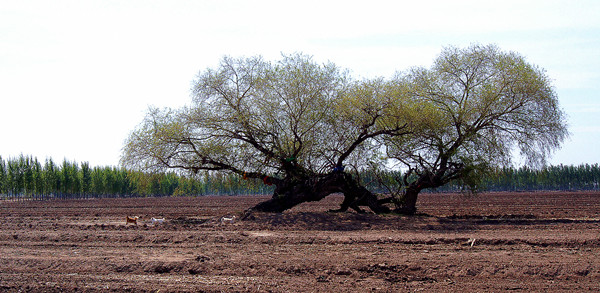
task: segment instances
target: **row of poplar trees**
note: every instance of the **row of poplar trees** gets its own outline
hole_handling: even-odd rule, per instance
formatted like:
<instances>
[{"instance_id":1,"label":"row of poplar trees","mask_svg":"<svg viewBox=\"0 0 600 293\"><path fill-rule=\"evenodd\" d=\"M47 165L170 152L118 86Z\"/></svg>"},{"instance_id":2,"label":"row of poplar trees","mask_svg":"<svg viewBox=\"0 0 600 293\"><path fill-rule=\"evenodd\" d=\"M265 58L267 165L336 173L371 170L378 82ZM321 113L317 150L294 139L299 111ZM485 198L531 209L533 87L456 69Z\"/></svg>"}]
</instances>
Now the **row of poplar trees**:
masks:
<instances>
[{"instance_id":1,"label":"row of poplar trees","mask_svg":"<svg viewBox=\"0 0 600 293\"><path fill-rule=\"evenodd\" d=\"M191 176L182 176L173 172L159 173L147 173L109 166L101 167L92 167L86 162L80 163L64 160L59 165L51 159L47 159L42 164L37 158L22 155L17 158L10 158L6 161L0 157L0 196L4 198L25 199L76 198L155 196L175 196L221 194L251 194L272 192L268 186L263 186L262 182L242 180L239 176L205 172Z\"/></svg>"},{"instance_id":2,"label":"row of poplar trees","mask_svg":"<svg viewBox=\"0 0 600 293\"><path fill-rule=\"evenodd\" d=\"M600 166L597 164L582 164L577 166L569 165L546 166L540 169L533 169L528 167L510 168L505 167L491 170L486 174L482 176L482 180L475 185L475 190L482 191L595 191L600 190ZM454 192L459 191L464 187L452 181L451 183L433 190L440 192Z\"/></svg>"},{"instance_id":3,"label":"row of poplar trees","mask_svg":"<svg viewBox=\"0 0 600 293\"><path fill-rule=\"evenodd\" d=\"M118 197L225 195L254 194L272 194L272 186L265 185L259 180L245 180L238 175L207 172L186 176L171 172L163 173L147 173L114 167L92 167L86 162L80 163L64 160L59 164L48 158L43 164L34 157L21 155L17 158L0 159L0 197L5 198L28 199ZM578 166L566 165L550 166L540 169L531 169L526 167L497 169L484 177L478 189L482 191L585 190L600 190L600 168L598 164L584 164ZM373 174L366 172L360 175L364 185L373 185L380 181L393 181L389 178L402 178L402 173ZM457 191L460 187L454 184L450 184L437 189L435 191ZM385 189L377 188L382 193Z\"/></svg>"}]
</instances>

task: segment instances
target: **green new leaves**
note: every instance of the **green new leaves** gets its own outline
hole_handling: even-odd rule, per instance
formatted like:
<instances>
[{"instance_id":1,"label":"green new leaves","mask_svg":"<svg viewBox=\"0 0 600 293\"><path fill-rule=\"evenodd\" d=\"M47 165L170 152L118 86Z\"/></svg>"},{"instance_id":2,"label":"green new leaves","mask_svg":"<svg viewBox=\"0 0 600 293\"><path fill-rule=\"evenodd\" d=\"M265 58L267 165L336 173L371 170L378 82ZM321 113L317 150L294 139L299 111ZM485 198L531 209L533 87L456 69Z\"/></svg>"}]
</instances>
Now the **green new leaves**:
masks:
<instances>
[{"instance_id":1,"label":"green new leaves","mask_svg":"<svg viewBox=\"0 0 600 293\"><path fill-rule=\"evenodd\" d=\"M476 185L474 178L485 169L508 164L516 147L532 165L541 165L552 151L559 147L568 135L564 115L558 105L557 97L545 73L518 54L499 50L496 46L474 45L463 49L451 47L444 49L431 68L414 68L389 79L355 80L345 71L330 63L318 65L310 57L299 54L284 56L279 61L269 62L257 57L235 59L226 56L217 68L201 72L193 85L193 103L188 107L176 110L151 110L145 120L130 136L124 149L123 163L128 166L146 169L177 168L194 171L203 170L225 171L249 177L297 178L326 173L341 165L353 165L355 170L364 170L374 163L385 167L392 161L399 162L412 172L420 188L436 187L461 178L466 185Z\"/></svg>"},{"instance_id":2,"label":"green new leaves","mask_svg":"<svg viewBox=\"0 0 600 293\"><path fill-rule=\"evenodd\" d=\"M451 47L444 49L430 69L416 68L397 76L398 84L404 84L404 94L421 103L428 109L422 121L420 132L401 141L389 140L388 154L423 176L421 187L436 187L461 178L465 185L475 186L477 174L483 174L483 170L493 167L508 165L513 158L512 150L517 148L530 165L542 166L552 151L559 147L568 135L564 115L558 105L558 100L548 78L542 70L526 62L523 57L513 52L502 52L494 45L486 46L475 45L463 49ZM428 176L431 180L423 180Z\"/></svg>"},{"instance_id":3,"label":"green new leaves","mask_svg":"<svg viewBox=\"0 0 600 293\"><path fill-rule=\"evenodd\" d=\"M267 62L258 57L242 59L224 58L218 68L208 70L200 74L193 87L194 98L191 107L175 110L151 110L145 120L131 135L124 149L123 163L131 167L147 169L176 168L191 170L217 170L245 174L250 177L261 178L267 175L277 177L301 177L310 174L327 173L340 164L364 165L364 159L379 151L377 147L364 143L382 135L398 135L407 123L396 113L402 100L385 94L389 85L385 81L365 82L352 81L346 72L331 64L317 64L308 56L297 54L286 56L276 62Z\"/></svg>"}]
</instances>

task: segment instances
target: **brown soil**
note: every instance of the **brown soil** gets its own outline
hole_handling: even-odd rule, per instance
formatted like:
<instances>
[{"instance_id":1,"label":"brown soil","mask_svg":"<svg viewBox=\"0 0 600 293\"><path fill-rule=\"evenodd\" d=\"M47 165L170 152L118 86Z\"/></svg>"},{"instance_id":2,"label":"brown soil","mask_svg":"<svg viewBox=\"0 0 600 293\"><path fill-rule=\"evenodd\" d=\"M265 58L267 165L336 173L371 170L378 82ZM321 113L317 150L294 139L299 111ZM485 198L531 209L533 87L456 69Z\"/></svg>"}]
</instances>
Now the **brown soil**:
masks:
<instances>
[{"instance_id":1,"label":"brown soil","mask_svg":"<svg viewBox=\"0 0 600 293\"><path fill-rule=\"evenodd\" d=\"M117 199L12 202L0 201L0 292L129 292L364 292L372 291L393 292L422 291L430 292L545 291L600 291L600 193L491 193L472 197L453 194L423 194L418 204L421 214L411 217L348 213L326 213L328 209L337 208L342 197L331 196L320 202L302 205L283 214L255 214L246 221L222 222L220 217L237 215L267 197L220 197ZM141 216L138 225L125 224L126 215ZM150 217L165 217L165 223L152 225Z\"/></svg>"}]
</instances>

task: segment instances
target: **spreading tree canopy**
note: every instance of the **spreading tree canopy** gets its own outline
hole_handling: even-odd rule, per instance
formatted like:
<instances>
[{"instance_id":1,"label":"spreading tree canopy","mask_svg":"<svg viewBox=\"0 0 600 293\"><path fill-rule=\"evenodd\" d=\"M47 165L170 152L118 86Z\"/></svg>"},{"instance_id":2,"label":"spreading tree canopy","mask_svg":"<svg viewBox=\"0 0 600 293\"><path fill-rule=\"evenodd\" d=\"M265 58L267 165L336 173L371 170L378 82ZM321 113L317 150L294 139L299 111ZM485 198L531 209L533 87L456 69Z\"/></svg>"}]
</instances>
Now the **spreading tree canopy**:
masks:
<instances>
[{"instance_id":1,"label":"spreading tree canopy","mask_svg":"<svg viewBox=\"0 0 600 293\"><path fill-rule=\"evenodd\" d=\"M284 57L277 62L268 62L259 57L236 59L225 57L218 68L200 73L194 84L192 105L178 110L151 109L144 121L131 135L125 147L123 162L130 167L147 169L166 168L179 168L193 171L204 170L232 172L249 179L257 179L276 186L272 200L255 208L264 211L282 211L302 202L318 200L334 192L343 192L347 199L341 209L357 208L356 199L369 200L372 210L385 211L370 192L358 184L356 179L343 170L351 166L357 170L364 169L370 161L381 160L381 147L374 139L382 136L395 137L410 134L411 128L407 119L414 110L409 109L411 104L402 97L390 92L389 82L381 80L355 81L344 71L332 64L317 64L308 56L297 54Z\"/></svg>"},{"instance_id":2,"label":"spreading tree canopy","mask_svg":"<svg viewBox=\"0 0 600 293\"><path fill-rule=\"evenodd\" d=\"M475 190L482 175L493 167L507 166L516 157L512 150L519 150L527 165L542 166L553 150L557 149L568 135L564 114L558 105L558 99L549 79L543 70L526 62L522 56L513 52L503 52L493 45L485 46L475 45L464 49L449 47L443 50L430 69L415 68L395 76L394 81L411 100L427 104L434 108L429 124L417 134L401 140L391 138L385 142L388 157L400 162L408 169L404 176L401 212L414 214L418 192L426 188L435 188L458 179L468 189Z\"/></svg>"},{"instance_id":3,"label":"spreading tree canopy","mask_svg":"<svg viewBox=\"0 0 600 293\"><path fill-rule=\"evenodd\" d=\"M303 202L319 200L332 193L343 193L345 198L339 210L352 208L358 211L364 204L379 213L392 210L385 204L393 202L395 211L414 214L417 195L422 189L440 186L454 180L472 183L480 170L508 162L515 146L533 163L543 163L550 151L557 148L567 135L564 117L558 106L557 97L543 71L529 64L518 54L501 52L496 46L475 46L466 49L446 48L431 69L416 68L390 79L355 80L347 72L330 63L318 65L311 57L300 54L285 56L275 62L264 61L261 57L239 58L224 57L217 68L201 72L194 82L192 104L180 109L150 109L144 121L132 132L125 145L122 163L129 167L148 170L175 168L196 172L203 170L235 173L248 180L260 180L275 187L273 198L252 208L257 211L280 212ZM401 194L378 197L358 183L357 175L371 167L385 168L398 161L408 171L401 182Z\"/></svg>"}]
</instances>

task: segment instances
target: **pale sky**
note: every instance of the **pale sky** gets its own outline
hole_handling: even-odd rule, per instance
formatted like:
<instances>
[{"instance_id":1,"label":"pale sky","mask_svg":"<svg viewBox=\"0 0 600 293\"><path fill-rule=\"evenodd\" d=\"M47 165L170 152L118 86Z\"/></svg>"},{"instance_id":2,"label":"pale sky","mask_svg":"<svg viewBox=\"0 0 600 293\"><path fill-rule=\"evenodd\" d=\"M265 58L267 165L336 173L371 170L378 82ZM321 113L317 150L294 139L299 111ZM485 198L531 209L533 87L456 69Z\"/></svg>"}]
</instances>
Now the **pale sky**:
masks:
<instances>
[{"instance_id":1,"label":"pale sky","mask_svg":"<svg viewBox=\"0 0 600 293\"><path fill-rule=\"evenodd\" d=\"M117 165L125 138L142 121L148 106L179 108L190 101L190 86L197 73L216 66L225 54L235 57L261 55L270 60L278 59L282 53L302 52L321 62L331 61L341 67L350 69L356 77L387 77L413 66L429 66L445 45L464 47L474 43L498 45L501 49L519 52L530 62L544 68L553 80L562 106L569 117L571 137L549 162L555 164L600 163L600 0L536 1L521 0L477 1L348 1L245 1L117 0L113 1L61 0L0 0L0 154L3 158L32 155L42 161L49 157L55 160L88 161L93 166Z\"/></svg>"}]
</instances>

